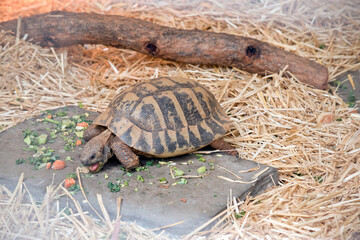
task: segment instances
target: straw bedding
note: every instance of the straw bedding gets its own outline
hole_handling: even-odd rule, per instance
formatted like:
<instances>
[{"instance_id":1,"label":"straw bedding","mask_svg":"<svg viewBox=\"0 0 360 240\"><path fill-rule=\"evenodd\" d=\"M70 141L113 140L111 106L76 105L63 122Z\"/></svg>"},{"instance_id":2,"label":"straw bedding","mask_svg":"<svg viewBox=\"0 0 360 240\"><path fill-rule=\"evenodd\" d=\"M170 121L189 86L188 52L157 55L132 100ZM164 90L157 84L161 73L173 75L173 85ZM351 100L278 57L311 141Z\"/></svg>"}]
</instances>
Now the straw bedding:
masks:
<instances>
[{"instance_id":1,"label":"straw bedding","mask_svg":"<svg viewBox=\"0 0 360 240\"><path fill-rule=\"evenodd\" d=\"M346 239L360 230L360 115L351 109L336 93L336 88L331 92L314 89L297 82L296 78L288 78L279 73L270 73L264 77L246 73L240 69L211 66L199 66L177 63L149 57L132 51L96 46L77 46L61 49L44 49L1 32L0 37L0 123L3 130L37 114L42 110L83 103L86 109L103 111L114 95L134 83L158 76L181 76L195 79L210 89L231 117L232 127L226 139L237 147L241 157L276 167L280 174L280 186L253 198L247 198L243 204L230 195L227 209L213 220L218 222L209 231L203 232L199 229L187 237L195 239L205 234L210 239ZM111 1L92 1L85 3L80 1L50 2L53 4L37 6L35 0L20 12L14 1L13 10L7 8L2 20L6 20L16 17L20 13L32 14L54 10L67 10L119 14L130 17L134 17L177 28L198 29L249 36L267 42L312 59L327 66L332 80L346 71L360 69L360 4L355 1L305 1L254 1L250 3L230 1L226 4L215 1L188 1L154 1L147 4L130 1L115 3ZM3 188L0 203L3 209L0 213L0 234L4 237L17 235L19 220L33 223L33 233L27 228L26 237L36 236L36 228L48 233L54 238L65 238L71 234L77 238L110 237L106 232L112 232L116 223L107 221L101 224L80 212L65 217L56 210L54 214L42 211L52 205L46 198L41 206L25 203L21 190L12 194ZM128 238L159 238L154 234L139 227L120 222L120 226ZM82 232L89 226L97 226L89 235ZM52 187L54 197L64 190ZM45 225L41 223L40 216L50 219Z\"/></svg>"}]
</instances>

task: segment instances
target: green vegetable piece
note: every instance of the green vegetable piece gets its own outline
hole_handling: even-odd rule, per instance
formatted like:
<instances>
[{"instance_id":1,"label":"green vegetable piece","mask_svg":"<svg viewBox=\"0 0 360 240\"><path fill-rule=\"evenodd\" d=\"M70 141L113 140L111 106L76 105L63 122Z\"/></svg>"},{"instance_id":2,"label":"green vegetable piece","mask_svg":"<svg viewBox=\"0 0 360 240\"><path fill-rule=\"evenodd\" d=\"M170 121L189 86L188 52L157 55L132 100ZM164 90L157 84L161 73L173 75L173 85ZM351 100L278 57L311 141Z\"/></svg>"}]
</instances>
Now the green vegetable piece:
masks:
<instances>
[{"instance_id":1,"label":"green vegetable piece","mask_svg":"<svg viewBox=\"0 0 360 240\"><path fill-rule=\"evenodd\" d=\"M142 171L146 171L149 169L145 166L140 166L135 169L137 172Z\"/></svg>"},{"instance_id":2,"label":"green vegetable piece","mask_svg":"<svg viewBox=\"0 0 360 240\"><path fill-rule=\"evenodd\" d=\"M184 175L184 172L181 170L175 167L173 167L174 175L176 176L180 176Z\"/></svg>"},{"instance_id":3,"label":"green vegetable piece","mask_svg":"<svg viewBox=\"0 0 360 240\"><path fill-rule=\"evenodd\" d=\"M66 111L62 111L60 112L59 112L55 115L62 117L67 116L68 113Z\"/></svg>"},{"instance_id":4,"label":"green vegetable piece","mask_svg":"<svg viewBox=\"0 0 360 240\"><path fill-rule=\"evenodd\" d=\"M146 162L146 166L153 166L154 164L154 160L150 160Z\"/></svg>"},{"instance_id":5,"label":"green vegetable piece","mask_svg":"<svg viewBox=\"0 0 360 240\"><path fill-rule=\"evenodd\" d=\"M356 98L352 89L351 91L350 89L348 99L348 104L349 108L351 108L355 107L356 103Z\"/></svg>"},{"instance_id":6,"label":"green vegetable piece","mask_svg":"<svg viewBox=\"0 0 360 240\"><path fill-rule=\"evenodd\" d=\"M50 135L51 139L55 139L57 137L56 132L57 134L57 130L53 130L55 131L51 131Z\"/></svg>"},{"instance_id":7,"label":"green vegetable piece","mask_svg":"<svg viewBox=\"0 0 360 240\"><path fill-rule=\"evenodd\" d=\"M246 213L246 211L242 211L239 213L235 213L235 218L238 219L243 217Z\"/></svg>"},{"instance_id":8,"label":"green vegetable piece","mask_svg":"<svg viewBox=\"0 0 360 240\"><path fill-rule=\"evenodd\" d=\"M143 182L144 182L144 180L142 176L141 175L137 175L137 180Z\"/></svg>"},{"instance_id":9,"label":"green vegetable piece","mask_svg":"<svg viewBox=\"0 0 360 240\"><path fill-rule=\"evenodd\" d=\"M83 138L84 131L75 131L75 135L80 138Z\"/></svg>"},{"instance_id":10,"label":"green vegetable piece","mask_svg":"<svg viewBox=\"0 0 360 240\"><path fill-rule=\"evenodd\" d=\"M205 166L203 166L199 168L198 167L197 172L200 174L205 173L207 170Z\"/></svg>"},{"instance_id":11,"label":"green vegetable piece","mask_svg":"<svg viewBox=\"0 0 360 240\"><path fill-rule=\"evenodd\" d=\"M199 161L204 162L206 162L205 158L202 158L204 157L200 154L195 154L195 155Z\"/></svg>"},{"instance_id":12,"label":"green vegetable piece","mask_svg":"<svg viewBox=\"0 0 360 240\"><path fill-rule=\"evenodd\" d=\"M31 137L29 136L27 136L24 140L25 143L29 146L31 143Z\"/></svg>"},{"instance_id":13,"label":"green vegetable piece","mask_svg":"<svg viewBox=\"0 0 360 240\"><path fill-rule=\"evenodd\" d=\"M319 47L321 49L325 49L326 47L326 45L324 44L320 44Z\"/></svg>"},{"instance_id":14,"label":"green vegetable piece","mask_svg":"<svg viewBox=\"0 0 360 240\"><path fill-rule=\"evenodd\" d=\"M72 194L74 194L78 192L79 190L80 192L80 185L79 184L75 184L71 186L68 188L68 191Z\"/></svg>"},{"instance_id":15,"label":"green vegetable piece","mask_svg":"<svg viewBox=\"0 0 360 240\"><path fill-rule=\"evenodd\" d=\"M77 174L75 173L69 173L66 175L66 179L71 179L72 178L76 180L77 178Z\"/></svg>"},{"instance_id":16,"label":"green vegetable piece","mask_svg":"<svg viewBox=\"0 0 360 240\"><path fill-rule=\"evenodd\" d=\"M40 145L45 144L47 141L47 137L49 137L45 134L41 134L40 136L36 137L36 140L39 146Z\"/></svg>"},{"instance_id":17,"label":"green vegetable piece","mask_svg":"<svg viewBox=\"0 0 360 240\"><path fill-rule=\"evenodd\" d=\"M111 182L107 182L109 183L107 185L111 192L119 192L121 188L120 189L120 185L115 183L115 184Z\"/></svg>"},{"instance_id":18,"label":"green vegetable piece","mask_svg":"<svg viewBox=\"0 0 360 240\"><path fill-rule=\"evenodd\" d=\"M72 161L71 157L70 156L66 156L65 161Z\"/></svg>"},{"instance_id":19,"label":"green vegetable piece","mask_svg":"<svg viewBox=\"0 0 360 240\"><path fill-rule=\"evenodd\" d=\"M52 119L46 118L43 119L45 120L43 121L48 122L56 124L59 124L60 122Z\"/></svg>"},{"instance_id":20,"label":"green vegetable piece","mask_svg":"<svg viewBox=\"0 0 360 240\"><path fill-rule=\"evenodd\" d=\"M16 160L16 165L20 165L21 164L26 163L26 160L22 158Z\"/></svg>"},{"instance_id":21,"label":"green vegetable piece","mask_svg":"<svg viewBox=\"0 0 360 240\"><path fill-rule=\"evenodd\" d=\"M168 182L166 178L164 177L157 179L161 182L159 183L167 183Z\"/></svg>"},{"instance_id":22,"label":"green vegetable piece","mask_svg":"<svg viewBox=\"0 0 360 240\"><path fill-rule=\"evenodd\" d=\"M66 119L68 120L63 120L61 125L61 129L64 130L67 128L75 127L75 123L73 121Z\"/></svg>"},{"instance_id":23,"label":"green vegetable piece","mask_svg":"<svg viewBox=\"0 0 360 240\"><path fill-rule=\"evenodd\" d=\"M37 169L40 169L46 167L47 162L44 162L40 164L37 166Z\"/></svg>"},{"instance_id":24,"label":"green vegetable piece","mask_svg":"<svg viewBox=\"0 0 360 240\"><path fill-rule=\"evenodd\" d=\"M83 108L84 106L82 102L78 102L78 106L79 108Z\"/></svg>"},{"instance_id":25,"label":"green vegetable piece","mask_svg":"<svg viewBox=\"0 0 360 240\"><path fill-rule=\"evenodd\" d=\"M178 181L176 182L179 184L186 184L189 182L184 178L182 178Z\"/></svg>"}]
</instances>

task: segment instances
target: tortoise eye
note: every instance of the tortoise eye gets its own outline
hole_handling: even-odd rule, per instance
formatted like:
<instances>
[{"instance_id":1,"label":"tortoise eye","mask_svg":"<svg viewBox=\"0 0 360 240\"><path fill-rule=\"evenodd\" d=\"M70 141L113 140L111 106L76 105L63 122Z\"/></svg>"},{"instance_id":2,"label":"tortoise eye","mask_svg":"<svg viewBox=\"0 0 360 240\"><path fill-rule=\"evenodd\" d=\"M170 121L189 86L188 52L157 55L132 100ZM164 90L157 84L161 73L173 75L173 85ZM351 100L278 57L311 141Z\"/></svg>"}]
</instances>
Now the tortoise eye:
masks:
<instances>
[{"instance_id":1,"label":"tortoise eye","mask_svg":"<svg viewBox=\"0 0 360 240\"><path fill-rule=\"evenodd\" d=\"M95 153L91 155L90 158L91 160L95 159L96 154Z\"/></svg>"}]
</instances>

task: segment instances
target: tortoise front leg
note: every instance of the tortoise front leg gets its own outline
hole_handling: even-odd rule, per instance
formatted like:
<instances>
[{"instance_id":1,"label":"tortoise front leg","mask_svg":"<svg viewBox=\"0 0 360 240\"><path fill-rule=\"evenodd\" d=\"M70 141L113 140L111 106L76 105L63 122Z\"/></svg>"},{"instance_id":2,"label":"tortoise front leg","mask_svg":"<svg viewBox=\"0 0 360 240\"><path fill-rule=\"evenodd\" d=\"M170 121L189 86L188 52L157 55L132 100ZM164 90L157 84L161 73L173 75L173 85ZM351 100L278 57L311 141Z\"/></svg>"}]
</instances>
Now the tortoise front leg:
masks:
<instances>
[{"instance_id":1,"label":"tortoise front leg","mask_svg":"<svg viewBox=\"0 0 360 240\"><path fill-rule=\"evenodd\" d=\"M84 132L83 137L85 141L88 141L94 137L100 134L108 128L101 126L92 124L86 128Z\"/></svg>"},{"instance_id":2,"label":"tortoise front leg","mask_svg":"<svg viewBox=\"0 0 360 240\"><path fill-rule=\"evenodd\" d=\"M237 157L238 157L238 153L235 148L231 144L227 142L222 138L221 138L212 142L210 145L212 148L220 150L224 150L224 153Z\"/></svg>"},{"instance_id":3,"label":"tortoise front leg","mask_svg":"<svg viewBox=\"0 0 360 240\"><path fill-rule=\"evenodd\" d=\"M114 138L111 144L111 147L118 160L120 161L127 170L135 168L139 166L139 157L132 151L130 147L129 147L117 137L114 137Z\"/></svg>"}]
</instances>

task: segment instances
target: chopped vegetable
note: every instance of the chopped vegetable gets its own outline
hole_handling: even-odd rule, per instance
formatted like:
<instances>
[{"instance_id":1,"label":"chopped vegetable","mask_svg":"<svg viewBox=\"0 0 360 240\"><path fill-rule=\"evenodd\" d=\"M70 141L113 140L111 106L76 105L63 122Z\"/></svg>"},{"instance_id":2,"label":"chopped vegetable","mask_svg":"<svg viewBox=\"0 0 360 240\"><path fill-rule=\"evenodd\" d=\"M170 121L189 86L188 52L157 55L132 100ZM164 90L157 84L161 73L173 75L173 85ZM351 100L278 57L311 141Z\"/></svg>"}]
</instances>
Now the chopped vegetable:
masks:
<instances>
[{"instance_id":1,"label":"chopped vegetable","mask_svg":"<svg viewBox=\"0 0 360 240\"><path fill-rule=\"evenodd\" d=\"M88 123L84 122L81 122L76 125L79 127L83 127L84 128L89 126Z\"/></svg>"},{"instance_id":2,"label":"chopped vegetable","mask_svg":"<svg viewBox=\"0 0 360 240\"><path fill-rule=\"evenodd\" d=\"M80 192L80 188L79 184L75 184L73 185L68 188L68 192L69 190L71 194L74 194L78 192L79 190Z\"/></svg>"},{"instance_id":3,"label":"chopped vegetable","mask_svg":"<svg viewBox=\"0 0 360 240\"><path fill-rule=\"evenodd\" d=\"M26 162L26 160L22 158L16 160L16 165L18 165L22 164Z\"/></svg>"},{"instance_id":4,"label":"chopped vegetable","mask_svg":"<svg viewBox=\"0 0 360 240\"><path fill-rule=\"evenodd\" d=\"M65 168L66 164L65 161L59 160L57 160L53 163L52 168L52 169L56 170L60 170L64 168Z\"/></svg>"},{"instance_id":5,"label":"chopped vegetable","mask_svg":"<svg viewBox=\"0 0 360 240\"><path fill-rule=\"evenodd\" d=\"M68 116L66 115L69 114L65 111L60 111L62 112L58 112L56 115L60 117Z\"/></svg>"},{"instance_id":6,"label":"chopped vegetable","mask_svg":"<svg viewBox=\"0 0 360 240\"><path fill-rule=\"evenodd\" d=\"M74 178L76 181L77 177L77 174L75 173L69 173L66 175L66 179Z\"/></svg>"},{"instance_id":7,"label":"chopped vegetable","mask_svg":"<svg viewBox=\"0 0 360 240\"><path fill-rule=\"evenodd\" d=\"M351 91L350 89L348 99L348 104L349 108L351 108L355 107L356 103L356 98L352 89Z\"/></svg>"},{"instance_id":8,"label":"chopped vegetable","mask_svg":"<svg viewBox=\"0 0 360 240\"><path fill-rule=\"evenodd\" d=\"M189 182L184 178L182 178L178 181L176 182L179 184L186 184Z\"/></svg>"},{"instance_id":9,"label":"chopped vegetable","mask_svg":"<svg viewBox=\"0 0 360 240\"><path fill-rule=\"evenodd\" d=\"M137 175L137 180L143 182L144 182L144 180L142 176L141 175Z\"/></svg>"},{"instance_id":10,"label":"chopped vegetable","mask_svg":"<svg viewBox=\"0 0 360 240\"><path fill-rule=\"evenodd\" d=\"M206 162L205 158L202 158L204 157L200 154L195 154L195 155L199 161L204 162Z\"/></svg>"},{"instance_id":11,"label":"chopped vegetable","mask_svg":"<svg viewBox=\"0 0 360 240\"><path fill-rule=\"evenodd\" d=\"M76 182L74 178L69 178L71 179L66 178L68 179L65 179L65 185L64 183L65 187L66 188L72 187L71 186L76 184Z\"/></svg>"},{"instance_id":12,"label":"chopped vegetable","mask_svg":"<svg viewBox=\"0 0 360 240\"><path fill-rule=\"evenodd\" d=\"M81 140L76 140L75 145L78 146L82 144Z\"/></svg>"},{"instance_id":13,"label":"chopped vegetable","mask_svg":"<svg viewBox=\"0 0 360 240\"><path fill-rule=\"evenodd\" d=\"M75 135L80 138L83 138L84 131L75 131Z\"/></svg>"},{"instance_id":14,"label":"chopped vegetable","mask_svg":"<svg viewBox=\"0 0 360 240\"><path fill-rule=\"evenodd\" d=\"M36 140L39 146L40 145L45 144L47 141L47 135L45 134L41 134L40 136L36 137Z\"/></svg>"},{"instance_id":15,"label":"chopped vegetable","mask_svg":"<svg viewBox=\"0 0 360 240\"><path fill-rule=\"evenodd\" d=\"M63 120L61 124L61 130L65 130L65 129L74 127L75 125L76 124L72 121L68 119L64 120Z\"/></svg>"},{"instance_id":16,"label":"chopped vegetable","mask_svg":"<svg viewBox=\"0 0 360 240\"><path fill-rule=\"evenodd\" d=\"M176 176L180 176L184 175L184 172L181 170L175 167L172 168L174 172L175 177Z\"/></svg>"},{"instance_id":17,"label":"chopped vegetable","mask_svg":"<svg viewBox=\"0 0 360 240\"><path fill-rule=\"evenodd\" d=\"M153 166L154 164L154 160L150 160L146 162L146 166Z\"/></svg>"},{"instance_id":18,"label":"chopped vegetable","mask_svg":"<svg viewBox=\"0 0 360 240\"><path fill-rule=\"evenodd\" d=\"M50 169L52 164L50 163L52 162L47 162L46 164L46 168L47 170Z\"/></svg>"},{"instance_id":19,"label":"chopped vegetable","mask_svg":"<svg viewBox=\"0 0 360 240\"><path fill-rule=\"evenodd\" d=\"M207 170L205 166L203 166L199 168L198 167L197 172L200 174L205 173Z\"/></svg>"},{"instance_id":20,"label":"chopped vegetable","mask_svg":"<svg viewBox=\"0 0 360 240\"><path fill-rule=\"evenodd\" d=\"M188 201L184 198L181 198L180 201L186 203Z\"/></svg>"},{"instance_id":21,"label":"chopped vegetable","mask_svg":"<svg viewBox=\"0 0 360 240\"><path fill-rule=\"evenodd\" d=\"M142 171L148 171L148 167L146 166L140 166L135 169L137 172Z\"/></svg>"},{"instance_id":22,"label":"chopped vegetable","mask_svg":"<svg viewBox=\"0 0 360 240\"><path fill-rule=\"evenodd\" d=\"M60 122L49 118L45 118L44 121L47 122L53 123L56 124L60 124Z\"/></svg>"},{"instance_id":23,"label":"chopped vegetable","mask_svg":"<svg viewBox=\"0 0 360 240\"><path fill-rule=\"evenodd\" d=\"M46 118L51 119L52 117L52 115L47 115Z\"/></svg>"},{"instance_id":24,"label":"chopped vegetable","mask_svg":"<svg viewBox=\"0 0 360 240\"><path fill-rule=\"evenodd\" d=\"M82 102L78 102L78 106L79 108L83 108L84 106Z\"/></svg>"},{"instance_id":25,"label":"chopped vegetable","mask_svg":"<svg viewBox=\"0 0 360 240\"><path fill-rule=\"evenodd\" d=\"M168 182L165 177L164 177L157 179L161 182L159 183L167 183Z\"/></svg>"},{"instance_id":26,"label":"chopped vegetable","mask_svg":"<svg viewBox=\"0 0 360 240\"><path fill-rule=\"evenodd\" d=\"M107 185L111 192L119 192L121 190L120 185L116 183L108 182L108 183Z\"/></svg>"}]
</instances>

